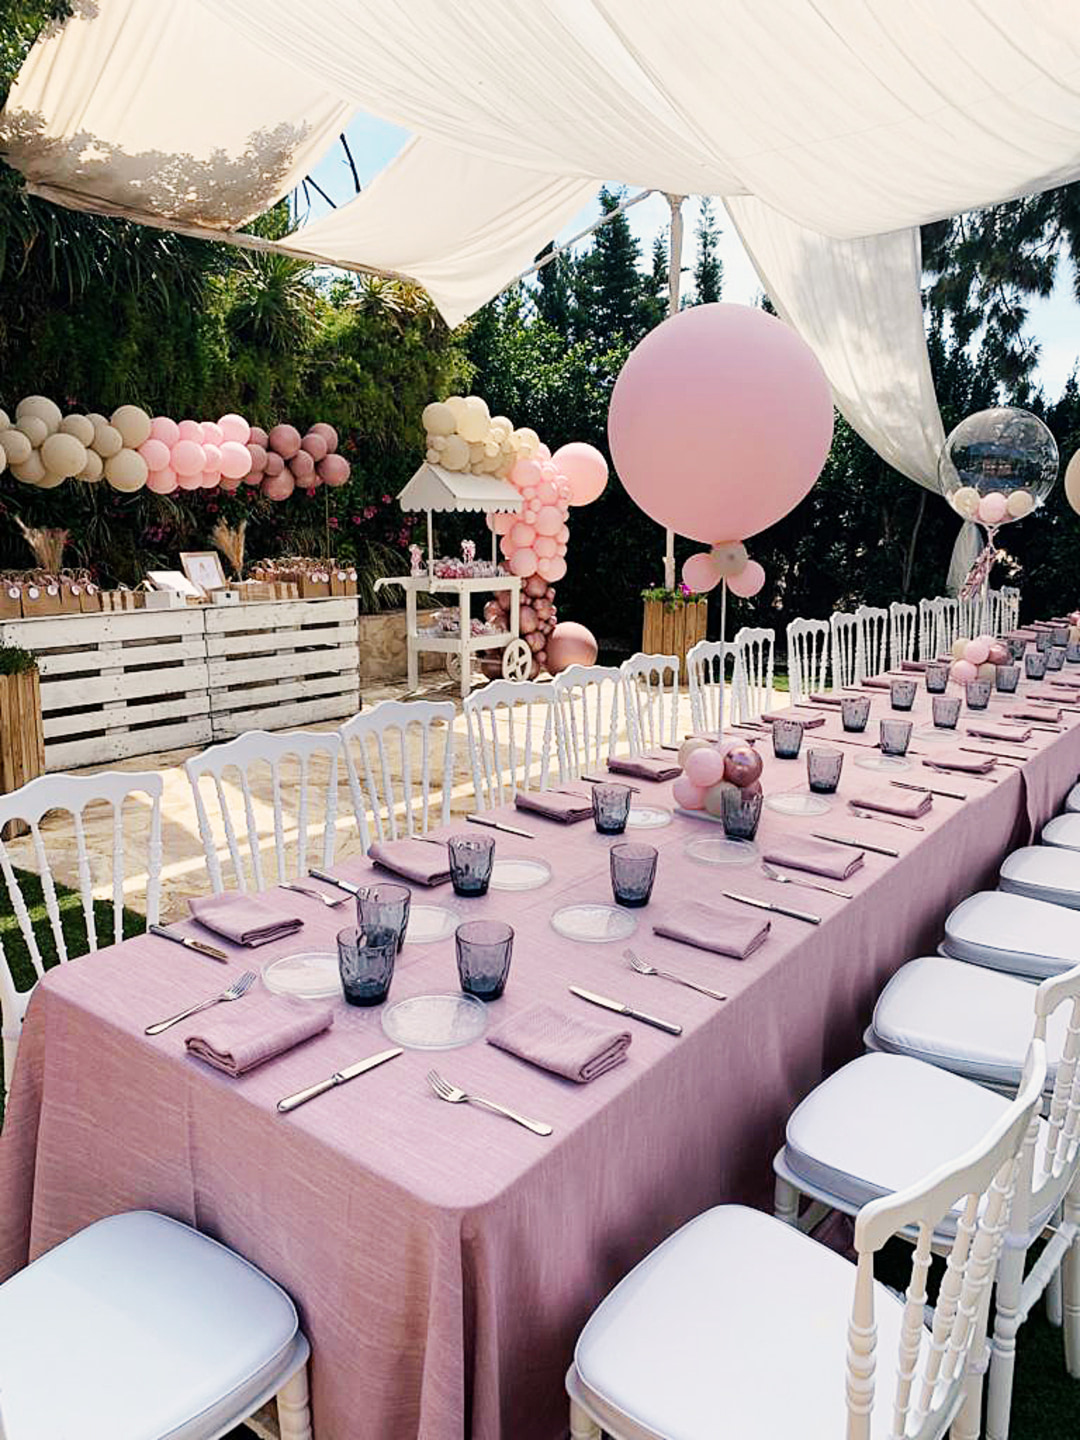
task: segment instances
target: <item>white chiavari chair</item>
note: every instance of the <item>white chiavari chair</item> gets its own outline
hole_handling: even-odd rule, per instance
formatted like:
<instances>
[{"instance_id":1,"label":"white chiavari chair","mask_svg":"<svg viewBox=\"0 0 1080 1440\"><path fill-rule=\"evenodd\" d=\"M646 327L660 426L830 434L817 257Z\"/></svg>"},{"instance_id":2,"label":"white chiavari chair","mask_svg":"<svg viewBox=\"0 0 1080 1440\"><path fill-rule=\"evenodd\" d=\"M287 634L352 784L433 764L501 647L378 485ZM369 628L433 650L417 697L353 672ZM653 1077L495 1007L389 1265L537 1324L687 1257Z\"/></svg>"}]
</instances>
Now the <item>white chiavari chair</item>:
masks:
<instances>
[{"instance_id":1,"label":"white chiavari chair","mask_svg":"<svg viewBox=\"0 0 1080 1440\"><path fill-rule=\"evenodd\" d=\"M1020 620L1020 592L1018 588L1005 586L1001 588L1000 594L1002 603L1002 631L1008 631L1018 627Z\"/></svg>"},{"instance_id":2,"label":"white chiavari chair","mask_svg":"<svg viewBox=\"0 0 1080 1440\"><path fill-rule=\"evenodd\" d=\"M622 663L624 707L627 716L632 753L641 754L657 749L660 745L678 745L681 739L679 714L680 692L680 661L676 655L648 654L638 652Z\"/></svg>"},{"instance_id":3,"label":"white chiavari chair","mask_svg":"<svg viewBox=\"0 0 1080 1440\"><path fill-rule=\"evenodd\" d=\"M962 638L970 639L983 632L987 629L984 617L983 597L981 593L965 598L958 598L956 602L957 612L957 632L955 638Z\"/></svg>"},{"instance_id":4,"label":"white chiavari chair","mask_svg":"<svg viewBox=\"0 0 1080 1440\"><path fill-rule=\"evenodd\" d=\"M384 701L348 720L339 727L347 775L357 825L365 853L373 840L396 840L401 836L426 835L430 828L449 823L453 780L455 707L451 701Z\"/></svg>"},{"instance_id":5,"label":"white chiavari chair","mask_svg":"<svg viewBox=\"0 0 1080 1440\"><path fill-rule=\"evenodd\" d=\"M312 1440L307 1368L310 1348L290 1297L270 1278L220 1243L167 1216L144 1210L111 1215L91 1224L50 1249L0 1286L0 1352L3 1356L3 1404L10 1440L59 1440L79 1436L115 1440L214 1440L232 1432L270 1401L276 1401L279 1440ZM63 1382L59 1384L54 1366L57 1352L66 1355ZM44 1327L59 1351L40 1343Z\"/></svg>"},{"instance_id":6,"label":"white chiavari chair","mask_svg":"<svg viewBox=\"0 0 1080 1440\"><path fill-rule=\"evenodd\" d=\"M516 790L549 789L554 775L558 783L566 778L563 744L554 682L512 681L496 680L469 694L463 705L477 810L487 810L513 801Z\"/></svg>"},{"instance_id":7,"label":"white chiavari chair","mask_svg":"<svg viewBox=\"0 0 1080 1440\"><path fill-rule=\"evenodd\" d=\"M0 838L0 867L13 914L34 971L34 985L44 972L46 959L54 955L61 964L72 958L64 926L66 904L58 897L53 869L56 859L64 860L63 882L77 891L86 944L85 953L122 941L125 883L137 882L140 907L144 894L147 925L158 922L162 855L162 777L155 773L104 772L88 776L53 774L38 778L0 798L0 837L13 820L28 825L33 867L40 881L47 923L39 932L27 904L9 845ZM0 943L0 997L5 1085L10 1086L21 1027L32 989L20 990ZM107 863L99 846L92 856L87 843L87 825L97 823L86 812L99 804L111 810L111 838ZM111 900L108 933L100 933L94 907L95 891ZM19 869L27 867L24 844L18 844ZM75 871L70 870L71 836L74 840ZM140 835L136 842L129 839L125 828ZM43 822L51 812L55 816L46 826Z\"/></svg>"},{"instance_id":8,"label":"white chiavari chair","mask_svg":"<svg viewBox=\"0 0 1080 1440\"><path fill-rule=\"evenodd\" d=\"M862 650L859 644L859 625L856 613L835 612L830 616L831 640L831 661L832 689L837 690L859 684L865 677Z\"/></svg>"},{"instance_id":9,"label":"white chiavari chair","mask_svg":"<svg viewBox=\"0 0 1080 1440\"><path fill-rule=\"evenodd\" d=\"M737 723L749 707L745 694L739 649L733 642L698 641L688 652L686 659L693 731L700 734L720 734L726 723Z\"/></svg>"},{"instance_id":10,"label":"white chiavari chair","mask_svg":"<svg viewBox=\"0 0 1080 1440\"><path fill-rule=\"evenodd\" d=\"M755 720L773 707L773 694L775 631L770 628L742 627L736 634L733 642L739 651L739 672L742 678L746 710L733 718L742 723Z\"/></svg>"},{"instance_id":11,"label":"white chiavari chair","mask_svg":"<svg viewBox=\"0 0 1080 1440\"><path fill-rule=\"evenodd\" d=\"M889 667L898 670L904 661L916 660L918 620L919 618L916 606L899 602L892 602L889 607L890 638L889 643Z\"/></svg>"},{"instance_id":12,"label":"white chiavari chair","mask_svg":"<svg viewBox=\"0 0 1080 1440\"><path fill-rule=\"evenodd\" d=\"M789 691L793 703L805 702L811 694L823 693L828 687L831 640L831 629L828 622L798 618L790 622L786 630Z\"/></svg>"},{"instance_id":13,"label":"white chiavari chair","mask_svg":"<svg viewBox=\"0 0 1080 1440\"><path fill-rule=\"evenodd\" d=\"M959 602L954 597L937 597L937 650L940 655L946 655L950 653L953 645L960 636L959 613Z\"/></svg>"},{"instance_id":14,"label":"white chiavari chair","mask_svg":"<svg viewBox=\"0 0 1080 1440\"><path fill-rule=\"evenodd\" d=\"M890 619L889 611L885 608L860 605L855 611L859 647L861 654L861 672L860 679L884 672L888 667L888 658Z\"/></svg>"},{"instance_id":15,"label":"white chiavari chair","mask_svg":"<svg viewBox=\"0 0 1080 1440\"><path fill-rule=\"evenodd\" d=\"M937 627L937 600L932 598L922 598L918 605L918 659L925 661L936 659Z\"/></svg>"},{"instance_id":16,"label":"white chiavari chair","mask_svg":"<svg viewBox=\"0 0 1080 1440\"><path fill-rule=\"evenodd\" d=\"M855 1264L775 1218L738 1206L718 1206L684 1225L634 1268L594 1312L579 1338L567 1380L571 1440L647 1440L663 1435L695 1440L754 1435L759 1440L897 1440L939 1440L951 1429L952 1440L977 1440L990 1293L1017 1183L1023 1149L1045 1082L1045 1047L1033 1041L1018 1098L1010 1103L972 1086L995 1112L963 1148L895 1190L887 1176L857 1212L854 1231ZM891 1239L914 1237L909 1283L902 1298L874 1278L875 1258ZM935 1240L947 1229L947 1264L932 1313L927 1288Z\"/></svg>"},{"instance_id":17,"label":"white chiavari chair","mask_svg":"<svg viewBox=\"0 0 1080 1440\"><path fill-rule=\"evenodd\" d=\"M554 681L566 776L574 779L585 773L594 773L621 750L628 752L630 748L629 724L624 714L624 692L623 675L620 667L571 665L559 674Z\"/></svg>"},{"instance_id":18,"label":"white chiavari chair","mask_svg":"<svg viewBox=\"0 0 1080 1440\"><path fill-rule=\"evenodd\" d=\"M236 886L243 892L302 878L307 872L310 850L315 851L311 861L327 869L334 861L339 759L342 741L337 733L286 732L273 734L253 730L186 760L184 767L192 790L198 825L214 894L226 889L221 854L204 791L213 791L215 815L224 838ZM263 861L268 829L273 839L274 871L267 880ZM246 846L246 865L239 838L242 833ZM320 786L325 791L321 806L317 798ZM285 802L291 793L296 798L293 806Z\"/></svg>"}]
</instances>

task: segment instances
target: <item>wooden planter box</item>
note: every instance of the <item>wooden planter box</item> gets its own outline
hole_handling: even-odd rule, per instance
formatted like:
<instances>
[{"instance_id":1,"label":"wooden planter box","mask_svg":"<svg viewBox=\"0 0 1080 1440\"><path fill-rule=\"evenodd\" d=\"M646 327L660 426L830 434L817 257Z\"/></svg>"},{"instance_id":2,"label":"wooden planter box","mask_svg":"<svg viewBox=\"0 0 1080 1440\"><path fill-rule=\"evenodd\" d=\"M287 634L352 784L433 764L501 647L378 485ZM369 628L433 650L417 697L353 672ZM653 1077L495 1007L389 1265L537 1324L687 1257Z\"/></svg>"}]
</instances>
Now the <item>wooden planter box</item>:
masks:
<instances>
[{"instance_id":1,"label":"wooden planter box","mask_svg":"<svg viewBox=\"0 0 1080 1440\"><path fill-rule=\"evenodd\" d=\"M10 793L43 773L45 761L39 674L36 668L25 673L13 675L0 675L0 793ZM27 833L28 827L21 822L13 821L3 831L2 838L6 840L17 834Z\"/></svg>"},{"instance_id":2,"label":"wooden planter box","mask_svg":"<svg viewBox=\"0 0 1080 1440\"><path fill-rule=\"evenodd\" d=\"M707 601L703 598L676 606L670 606L661 601L647 600L644 604L642 651L647 654L675 654L680 659L680 681L685 682L687 678L685 659L690 648L699 641L706 638L707 622Z\"/></svg>"}]
</instances>

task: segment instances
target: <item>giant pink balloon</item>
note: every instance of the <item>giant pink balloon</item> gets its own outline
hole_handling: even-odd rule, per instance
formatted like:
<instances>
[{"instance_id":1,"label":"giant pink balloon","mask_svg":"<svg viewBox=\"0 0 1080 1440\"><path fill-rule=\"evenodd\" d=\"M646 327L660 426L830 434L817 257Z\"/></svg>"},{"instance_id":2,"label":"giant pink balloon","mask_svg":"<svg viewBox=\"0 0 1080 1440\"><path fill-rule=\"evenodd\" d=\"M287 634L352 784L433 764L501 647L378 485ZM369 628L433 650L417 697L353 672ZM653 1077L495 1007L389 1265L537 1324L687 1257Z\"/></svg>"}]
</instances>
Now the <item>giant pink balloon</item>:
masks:
<instances>
[{"instance_id":1,"label":"giant pink balloon","mask_svg":"<svg viewBox=\"0 0 1080 1440\"><path fill-rule=\"evenodd\" d=\"M554 452L551 462L570 485L570 503L576 506L588 504L598 498L605 488L608 477L608 465L602 453L591 445L581 442L571 442Z\"/></svg>"},{"instance_id":2,"label":"giant pink balloon","mask_svg":"<svg viewBox=\"0 0 1080 1440\"><path fill-rule=\"evenodd\" d=\"M743 569L736 575L727 578L727 585L730 592L741 598L749 598L758 593L762 588L766 578L764 569L757 561L749 560Z\"/></svg>"},{"instance_id":3,"label":"giant pink balloon","mask_svg":"<svg viewBox=\"0 0 1080 1440\"><path fill-rule=\"evenodd\" d=\"M553 676L573 664L591 665L595 663L598 651L597 640L586 627L578 623L563 621L556 626L547 643L546 649L548 669Z\"/></svg>"},{"instance_id":4,"label":"giant pink balloon","mask_svg":"<svg viewBox=\"0 0 1080 1440\"><path fill-rule=\"evenodd\" d=\"M721 781L725 774L725 757L716 749L710 746L697 748L687 757L685 765L685 776L697 787L704 790Z\"/></svg>"},{"instance_id":5,"label":"giant pink balloon","mask_svg":"<svg viewBox=\"0 0 1080 1440\"><path fill-rule=\"evenodd\" d=\"M516 515L510 512L489 512L487 516L488 528L495 534L501 536L508 535L517 521Z\"/></svg>"},{"instance_id":6,"label":"giant pink balloon","mask_svg":"<svg viewBox=\"0 0 1080 1440\"><path fill-rule=\"evenodd\" d=\"M201 432L201 442L204 446L210 444L220 447L226 437L223 432L221 426L211 421L203 421L200 426Z\"/></svg>"},{"instance_id":7,"label":"giant pink balloon","mask_svg":"<svg viewBox=\"0 0 1080 1440\"><path fill-rule=\"evenodd\" d=\"M316 468L319 476L326 484L332 487L338 487L347 483L350 475L350 466L348 461L342 456L331 451L326 457L319 461Z\"/></svg>"},{"instance_id":8,"label":"giant pink balloon","mask_svg":"<svg viewBox=\"0 0 1080 1440\"><path fill-rule=\"evenodd\" d=\"M672 793L677 805L684 809L693 810L703 810L705 793L703 789L693 784L686 775L681 775L675 781L672 788Z\"/></svg>"},{"instance_id":9,"label":"giant pink balloon","mask_svg":"<svg viewBox=\"0 0 1080 1440\"><path fill-rule=\"evenodd\" d=\"M631 353L614 387L608 418L609 442L619 476L632 499L654 520L692 539L707 543L754 535L786 515L811 489L829 452L834 422L830 386L813 352L785 323L757 308L730 304L707 304L686 308L651 331Z\"/></svg>"},{"instance_id":10,"label":"giant pink balloon","mask_svg":"<svg viewBox=\"0 0 1080 1440\"><path fill-rule=\"evenodd\" d=\"M221 473L217 478L217 483L220 489L227 493L235 492L242 485L243 481L242 477L231 477Z\"/></svg>"},{"instance_id":11,"label":"giant pink balloon","mask_svg":"<svg viewBox=\"0 0 1080 1440\"><path fill-rule=\"evenodd\" d=\"M222 454L221 447L212 442L203 442L204 459L204 471L219 473L222 469Z\"/></svg>"},{"instance_id":12,"label":"giant pink balloon","mask_svg":"<svg viewBox=\"0 0 1080 1440\"><path fill-rule=\"evenodd\" d=\"M289 460L289 467L298 483L304 482L315 473L316 466L314 460L308 452L300 450Z\"/></svg>"},{"instance_id":13,"label":"giant pink balloon","mask_svg":"<svg viewBox=\"0 0 1080 1440\"><path fill-rule=\"evenodd\" d=\"M564 578L567 572L567 564L563 558L558 556L547 559L538 559L536 567L540 575L548 581L554 583Z\"/></svg>"},{"instance_id":14,"label":"giant pink balloon","mask_svg":"<svg viewBox=\"0 0 1080 1440\"><path fill-rule=\"evenodd\" d=\"M706 551L689 556L682 568L682 579L694 594L702 594L712 590L719 584L722 577L717 569L710 552Z\"/></svg>"},{"instance_id":15,"label":"giant pink balloon","mask_svg":"<svg viewBox=\"0 0 1080 1440\"><path fill-rule=\"evenodd\" d=\"M268 443L268 435L266 431L259 427L252 426L250 429L248 444L257 445L265 449Z\"/></svg>"},{"instance_id":16,"label":"giant pink balloon","mask_svg":"<svg viewBox=\"0 0 1080 1440\"><path fill-rule=\"evenodd\" d=\"M553 537L541 534L536 537L532 547L539 558L553 558L557 553L557 544Z\"/></svg>"}]
</instances>

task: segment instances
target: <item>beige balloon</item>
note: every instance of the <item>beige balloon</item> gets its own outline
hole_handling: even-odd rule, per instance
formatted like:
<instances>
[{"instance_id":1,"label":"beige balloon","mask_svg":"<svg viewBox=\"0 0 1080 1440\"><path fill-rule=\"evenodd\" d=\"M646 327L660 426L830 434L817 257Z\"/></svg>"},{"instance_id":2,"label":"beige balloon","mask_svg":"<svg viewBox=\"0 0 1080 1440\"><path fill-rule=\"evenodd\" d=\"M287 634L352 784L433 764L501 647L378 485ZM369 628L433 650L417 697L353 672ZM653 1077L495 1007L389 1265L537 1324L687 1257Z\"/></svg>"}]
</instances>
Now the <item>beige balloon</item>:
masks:
<instances>
[{"instance_id":1,"label":"beige balloon","mask_svg":"<svg viewBox=\"0 0 1080 1440\"><path fill-rule=\"evenodd\" d=\"M41 448L41 458L47 472L65 477L77 475L86 464L87 449L74 435L57 432L47 438Z\"/></svg>"},{"instance_id":2,"label":"beige balloon","mask_svg":"<svg viewBox=\"0 0 1080 1440\"><path fill-rule=\"evenodd\" d=\"M1032 512L1035 507L1035 500L1031 492L1023 488L1013 492L1009 495L1006 503L1008 515L1013 519L1023 518Z\"/></svg>"},{"instance_id":3,"label":"beige balloon","mask_svg":"<svg viewBox=\"0 0 1080 1440\"><path fill-rule=\"evenodd\" d=\"M496 416L491 419L491 429L495 436L500 442L510 436L514 428L512 423L506 416Z\"/></svg>"},{"instance_id":4,"label":"beige balloon","mask_svg":"<svg viewBox=\"0 0 1080 1440\"><path fill-rule=\"evenodd\" d=\"M63 483L68 477L64 474L58 474L47 469L43 477L37 484L37 488L44 489L51 489L56 488Z\"/></svg>"},{"instance_id":5,"label":"beige balloon","mask_svg":"<svg viewBox=\"0 0 1080 1440\"><path fill-rule=\"evenodd\" d=\"M27 413L17 418L15 428L26 436L33 448L38 449L50 433L47 425L44 419L32 413Z\"/></svg>"},{"instance_id":6,"label":"beige balloon","mask_svg":"<svg viewBox=\"0 0 1080 1440\"><path fill-rule=\"evenodd\" d=\"M2 473L7 466L7 456L1 444L0 446L0 473Z\"/></svg>"},{"instance_id":7,"label":"beige balloon","mask_svg":"<svg viewBox=\"0 0 1080 1440\"><path fill-rule=\"evenodd\" d=\"M977 512L979 501L979 495L975 487L965 486L955 491L950 498L950 502L955 510L966 519L973 519Z\"/></svg>"},{"instance_id":8,"label":"beige balloon","mask_svg":"<svg viewBox=\"0 0 1080 1440\"><path fill-rule=\"evenodd\" d=\"M425 407L422 413L422 421L425 431L429 437L435 435L443 436L452 434L456 428L456 422L453 412L447 404L435 401Z\"/></svg>"},{"instance_id":9,"label":"beige balloon","mask_svg":"<svg viewBox=\"0 0 1080 1440\"><path fill-rule=\"evenodd\" d=\"M457 395L451 395L443 402L453 415L456 427L466 407L464 397Z\"/></svg>"},{"instance_id":10,"label":"beige balloon","mask_svg":"<svg viewBox=\"0 0 1080 1440\"><path fill-rule=\"evenodd\" d=\"M436 435L429 437L429 443L431 448L440 453L445 447L448 437L443 435Z\"/></svg>"},{"instance_id":11,"label":"beige balloon","mask_svg":"<svg viewBox=\"0 0 1080 1440\"><path fill-rule=\"evenodd\" d=\"M500 447L498 441L490 437L490 435L483 443L484 454L486 458L497 458L500 453Z\"/></svg>"},{"instance_id":12,"label":"beige balloon","mask_svg":"<svg viewBox=\"0 0 1080 1440\"><path fill-rule=\"evenodd\" d=\"M73 436L85 447L90 446L94 439L94 424L86 414L73 413L64 417L59 426L59 433Z\"/></svg>"},{"instance_id":13,"label":"beige balloon","mask_svg":"<svg viewBox=\"0 0 1080 1440\"><path fill-rule=\"evenodd\" d=\"M135 449L149 439L151 428L151 417L139 407L132 404L128 404L116 408L110 418L110 424L121 433L125 447Z\"/></svg>"},{"instance_id":14,"label":"beige balloon","mask_svg":"<svg viewBox=\"0 0 1080 1440\"><path fill-rule=\"evenodd\" d=\"M86 463L76 478L86 482L97 482L103 479L104 471L104 463L101 457L93 450L87 450L86 455Z\"/></svg>"},{"instance_id":15,"label":"beige balloon","mask_svg":"<svg viewBox=\"0 0 1080 1440\"><path fill-rule=\"evenodd\" d=\"M1080 641L1080 625L1071 625L1069 629L1068 639L1072 642Z\"/></svg>"},{"instance_id":16,"label":"beige balloon","mask_svg":"<svg viewBox=\"0 0 1080 1440\"><path fill-rule=\"evenodd\" d=\"M996 678L996 668L993 664L986 662L977 667L977 676L979 680L987 682L994 682Z\"/></svg>"},{"instance_id":17,"label":"beige balloon","mask_svg":"<svg viewBox=\"0 0 1080 1440\"><path fill-rule=\"evenodd\" d=\"M123 438L118 430L106 421L99 424L95 423L95 434L92 447L104 460L113 457L123 448Z\"/></svg>"},{"instance_id":18,"label":"beige balloon","mask_svg":"<svg viewBox=\"0 0 1080 1440\"><path fill-rule=\"evenodd\" d=\"M953 658L957 660L963 659L966 647L969 642L966 637L959 637L953 643L951 647L951 653Z\"/></svg>"},{"instance_id":19,"label":"beige balloon","mask_svg":"<svg viewBox=\"0 0 1080 1440\"><path fill-rule=\"evenodd\" d=\"M1067 500L1072 509L1080 514L1080 449L1071 458L1065 472L1064 479L1064 488Z\"/></svg>"},{"instance_id":20,"label":"beige balloon","mask_svg":"<svg viewBox=\"0 0 1080 1440\"><path fill-rule=\"evenodd\" d=\"M434 449L430 448L426 451L425 458L429 463L439 463L440 459L440 452Z\"/></svg>"},{"instance_id":21,"label":"beige balloon","mask_svg":"<svg viewBox=\"0 0 1080 1440\"><path fill-rule=\"evenodd\" d=\"M106 480L113 488L123 492L131 493L145 486L149 471L146 461L132 448L122 448L115 454L106 459L104 468Z\"/></svg>"},{"instance_id":22,"label":"beige balloon","mask_svg":"<svg viewBox=\"0 0 1080 1440\"><path fill-rule=\"evenodd\" d=\"M478 464L485 456L484 445L480 442L470 442L468 447L470 464Z\"/></svg>"},{"instance_id":23,"label":"beige balloon","mask_svg":"<svg viewBox=\"0 0 1080 1440\"><path fill-rule=\"evenodd\" d=\"M0 408L0 432L11 428L11 423L10 419L5 411Z\"/></svg>"},{"instance_id":24,"label":"beige balloon","mask_svg":"<svg viewBox=\"0 0 1080 1440\"><path fill-rule=\"evenodd\" d=\"M454 435L447 438L442 454L442 463L446 468L456 471L464 470L470 459L468 445L461 436Z\"/></svg>"},{"instance_id":25,"label":"beige balloon","mask_svg":"<svg viewBox=\"0 0 1080 1440\"><path fill-rule=\"evenodd\" d=\"M457 419L457 427L462 436L471 443L481 443L487 439L490 429L490 415L486 403L479 396L470 396L465 399L464 409Z\"/></svg>"},{"instance_id":26,"label":"beige balloon","mask_svg":"<svg viewBox=\"0 0 1080 1440\"><path fill-rule=\"evenodd\" d=\"M26 484L37 485L44 477L46 472L38 451L34 450L26 461L12 465L11 469L16 478Z\"/></svg>"},{"instance_id":27,"label":"beige balloon","mask_svg":"<svg viewBox=\"0 0 1080 1440\"><path fill-rule=\"evenodd\" d=\"M22 420L26 416L33 416L43 420L47 428L47 433L54 433L58 428L63 415L60 409L50 398L39 395L32 395L21 400L16 408L16 421Z\"/></svg>"},{"instance_id":28,"label":"beige balloon","mask_svg":"<svg viewBox=\"0 0 1080 1440\"><path fill-rule=\"evenodd\" d=\"M96 412L88 412L87 418L96 429L99 425L105 425L109 423L105 416Z\"/></svg>"},{"instance_id":29,"label":"beige balloon","mask_svg":"<svg viewBox=\"0 0 1080 1440\"><path fill-rule=\"evenodd\" d=\"M9 428L0 433L0 443L3 447L9 461L12 465L25 463L29 458L34 448L29 438L20 430Z\"/></svg>"}]
</instances>

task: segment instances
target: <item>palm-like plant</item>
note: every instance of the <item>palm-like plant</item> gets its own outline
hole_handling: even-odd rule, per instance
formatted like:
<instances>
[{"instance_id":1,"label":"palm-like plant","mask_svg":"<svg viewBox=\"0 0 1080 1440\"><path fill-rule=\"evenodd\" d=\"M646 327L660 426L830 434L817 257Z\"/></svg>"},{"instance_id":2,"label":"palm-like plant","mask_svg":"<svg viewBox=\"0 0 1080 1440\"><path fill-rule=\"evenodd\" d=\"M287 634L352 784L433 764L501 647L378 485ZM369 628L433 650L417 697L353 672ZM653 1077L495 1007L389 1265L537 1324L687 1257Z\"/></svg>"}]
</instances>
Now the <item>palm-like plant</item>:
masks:
<instances>
[{"instance_id":1,"label":"palm-like plant","mask_svg":"<svg viewBox=\"0 0 1080 1440\"><path fill-rule=\"evenodd\" d=\"M280 354L308 345L321 328L319 300L313 281L314 265L282 254L253 252L242 255L234 269L235 302L231 308L230 325L239 340Z\"/></svg>"}]
</instances>

